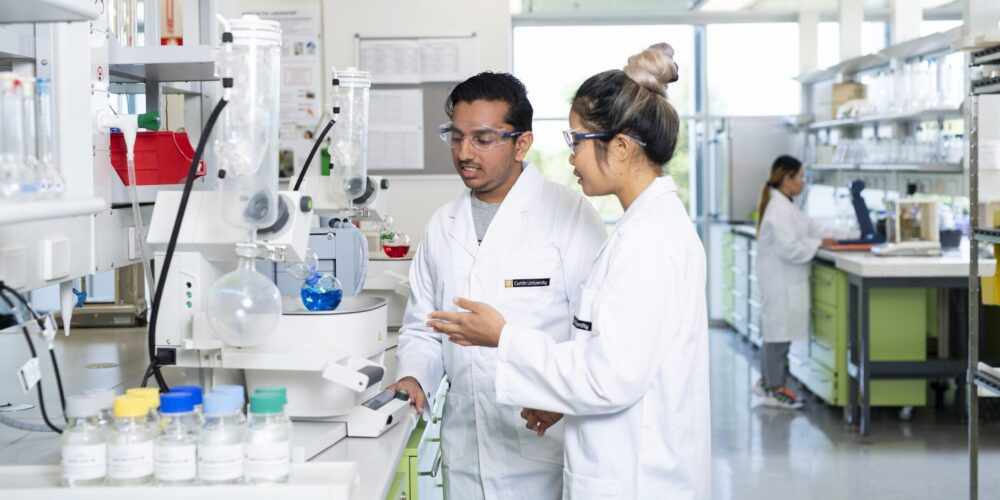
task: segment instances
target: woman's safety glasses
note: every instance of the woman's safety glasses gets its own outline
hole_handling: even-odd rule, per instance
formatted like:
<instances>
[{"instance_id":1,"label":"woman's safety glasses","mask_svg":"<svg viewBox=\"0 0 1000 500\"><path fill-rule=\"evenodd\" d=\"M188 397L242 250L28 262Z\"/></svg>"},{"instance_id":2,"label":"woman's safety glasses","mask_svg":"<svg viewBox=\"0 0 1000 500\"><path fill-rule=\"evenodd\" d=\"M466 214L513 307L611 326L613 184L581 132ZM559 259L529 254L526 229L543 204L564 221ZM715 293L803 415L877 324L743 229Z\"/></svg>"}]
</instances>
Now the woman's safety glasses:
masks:
<instances>
[{"instance_id":1,"label":"woman's safety glasses","mask_svg":"<svg viewBox=\"0 0 1000 500\"><path fill-rule=\"evenodd\" d=\"M612 133L596 131L598 132L575 133L580 129L563 130L564 139L574 155L576 152L576 145L585 140L592 139L600 139L612 137ZM644 148L647 143L629 135L625 135L631 140Z\"/></svg>"},{"instance_id":2,"label":"woman's safety glasses","mask_svg":"<svg viewBox=\"0 0 1000 500\"><path fill-rule=\"evenodd\" d=\"M517 137L523 134L523 131L505 131L489 126L483 126L477 127L467 136L451 122L447 122L439 127L439 135L442 141L452 149L456 149L460 148L465 140L470 139L471 146L480 151L488 151L496 148L506 143L508 139Z\"/></svg>"}]
</instances>

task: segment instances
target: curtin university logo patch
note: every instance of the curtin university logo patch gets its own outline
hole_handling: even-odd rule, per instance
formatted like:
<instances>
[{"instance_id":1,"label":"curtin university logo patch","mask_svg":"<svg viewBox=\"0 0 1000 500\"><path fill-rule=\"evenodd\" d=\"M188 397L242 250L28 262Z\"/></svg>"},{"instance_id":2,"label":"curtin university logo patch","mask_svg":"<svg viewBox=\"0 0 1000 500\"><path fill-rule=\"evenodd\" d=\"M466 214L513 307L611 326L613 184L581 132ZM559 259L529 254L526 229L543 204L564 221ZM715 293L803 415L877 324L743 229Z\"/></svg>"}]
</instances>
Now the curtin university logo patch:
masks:
<instances>
[{"instance_id":1,"label":"curtin university logo patch","mask_svg":"<svg viewBox=\"0 0 1000 500\"><path fill-rule=\"evenodd\" d=\"M505 288L517 288L540 287L550 286L550 278L537 278L533 279L511 279L505 280Z\"/></svg>"}]
</instances>

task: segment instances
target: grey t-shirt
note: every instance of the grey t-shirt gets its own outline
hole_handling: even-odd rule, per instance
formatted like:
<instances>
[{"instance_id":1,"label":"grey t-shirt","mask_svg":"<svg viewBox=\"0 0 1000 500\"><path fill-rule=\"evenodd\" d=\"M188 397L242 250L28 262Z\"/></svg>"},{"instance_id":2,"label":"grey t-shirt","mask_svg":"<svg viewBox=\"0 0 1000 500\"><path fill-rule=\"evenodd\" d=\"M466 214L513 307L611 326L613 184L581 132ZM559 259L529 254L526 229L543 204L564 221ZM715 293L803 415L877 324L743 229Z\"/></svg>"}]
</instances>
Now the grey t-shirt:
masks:
<instances>
[{"instance_id":1,"label":"grey t-shirt","mask_svg":"<svg viewBox=\"0 0 1000 500\"><path fill-rule=\"evenodd\" d=\"M492 220L498 211L501 205L500 203L493 204L480 201L475 195L471 195L471 204L474 226L478 242L481 243L484 238L488 228Z\"/></svg>"}]
</instances>

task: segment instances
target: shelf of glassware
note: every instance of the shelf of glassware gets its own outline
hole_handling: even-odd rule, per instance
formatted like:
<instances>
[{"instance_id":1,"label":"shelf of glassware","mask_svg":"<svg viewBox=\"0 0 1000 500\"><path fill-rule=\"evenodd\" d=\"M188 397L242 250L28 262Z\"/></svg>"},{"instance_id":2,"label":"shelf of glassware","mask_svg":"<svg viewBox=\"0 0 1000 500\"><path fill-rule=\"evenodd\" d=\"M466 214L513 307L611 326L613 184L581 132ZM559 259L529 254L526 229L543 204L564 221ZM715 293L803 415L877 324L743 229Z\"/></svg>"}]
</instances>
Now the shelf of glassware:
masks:
<instances>
[{"instance_id":1,"label":"shelf of glassware","mask_svg":"<svg viewBox=\"0 0 1000 500\"><path fill-rule=\"evenodd\" d=\"M0 226L31 222L50 221L48 220L94 215L109 208L107 202L100 198L78 199L60 199L56 198L27 201L10 200L0 201Z\"/></svg>"},{"instance_id":2,"label":"shelf of glassware","mask_svg":"<svg viewBox=\"0 0 1000 500\"><path fill-rule=\"evenodd\" d=\"M100 15L99 2L87 0L0 0L0 23L27 23L87 21L95 19Z\"/></svg>"},{"instance_id":3,"label":"shelf of glassware","mask_svg":"<svg viewBox=\"0 0 1000 500\"><path fill-rule=\"evenodd\" d=\"M963 114L962 108L944 108L942 109L932 109L909 113L889 115L880 115L846 119L831 120L814 122L808 125L810 130L817 130L835 128L841 128L862 126L883 123L896 123L919 122L932 120L951 119L958 119L962 118Z\"/></svg>"},{"instance_id":4,"label":"shelf of glassware","mask_svg":"<svg viewBox=\"0 0 1000 500\"><path fill-rule=\"evenodd\" d=\"M963 164L876 164L870 163L852 164L848 164L826 163L828 164L814 164L808 165L808 168L814 170L840 170L863 171L879 171L937 173L961 173L963 170Z\"/></svg>"},{"instance_id":5,"label":"shelf of glassware","mask_svg":"<svg viewBox=\"0 0 1000 500\"><path fill-rule=\"evenodd\" d=\"M974 238L978 241L996 244L1000 244L1000 230L996 229L989 229L977 228L973 230Z\"/></svg>"}]
</instances>

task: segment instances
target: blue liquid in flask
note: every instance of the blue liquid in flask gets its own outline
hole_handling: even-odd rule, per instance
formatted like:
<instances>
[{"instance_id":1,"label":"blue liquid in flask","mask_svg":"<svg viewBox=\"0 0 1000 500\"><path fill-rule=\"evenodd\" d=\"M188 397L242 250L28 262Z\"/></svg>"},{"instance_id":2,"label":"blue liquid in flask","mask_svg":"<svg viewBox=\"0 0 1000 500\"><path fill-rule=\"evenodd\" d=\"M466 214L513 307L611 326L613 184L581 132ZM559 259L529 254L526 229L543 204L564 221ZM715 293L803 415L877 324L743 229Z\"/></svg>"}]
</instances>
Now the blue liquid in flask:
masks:
<instances>
[{"instance_id":1,"label":"blue liquid in flask","mask_svg":"<svg viewBox=\"0 0 1000 500\"><path fill-rule=\"evenodd\" d=\"M321 274L317 273L311 278L305 281L301 290L301 296L303 304L308 310L315 311L328 311L335 310L341 303L343 296L343 291L339 282L336 278L327 273Z\"/></svg>"}]
</instances>

